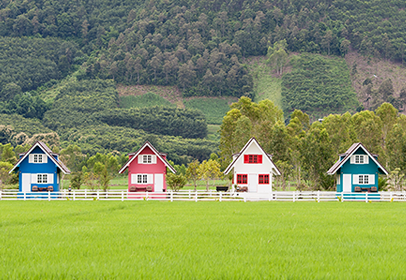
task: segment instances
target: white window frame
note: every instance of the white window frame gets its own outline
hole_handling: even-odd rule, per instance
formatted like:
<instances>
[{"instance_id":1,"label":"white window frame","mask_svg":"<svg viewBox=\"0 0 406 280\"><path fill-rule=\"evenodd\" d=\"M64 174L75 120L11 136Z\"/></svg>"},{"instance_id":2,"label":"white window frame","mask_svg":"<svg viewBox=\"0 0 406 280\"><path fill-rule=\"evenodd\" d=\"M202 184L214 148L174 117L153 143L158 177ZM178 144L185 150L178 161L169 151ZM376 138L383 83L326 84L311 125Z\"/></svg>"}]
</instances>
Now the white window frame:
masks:
<instances>
[{"instance_id":1,"label":"white window frame","mask_svg":"<svg viewBox=\"0 0 406 280\"><path fill-rule=\"evenodd\" d=\"M142 185L153 184L153 174L131 174L131 184L140 184Z\"/></svg>"},{"instance_id":2,"label":"white window frame","mask_svg":"<svg viewBox=\"0 0 406 280\"><path fill-rule=\"evenodd\" d=\"M367 164L369 163L369 159L368 155L358 154L356 154L351 156L351 163L354 164Z\"/></svg>"},{"instance_id":3,"label":"white window frame","mask_svg":"<svg viewBox=\"0 0 406 280\"><path fill-rule=\"evenodd\" d=\"M47 163L47 156L44 154L30 154L29 157L29 163L39 164L42 163Z\"/></svg>"},{"instance_id":4,"label":"white window frame","mask_svg":"<svg viewBox=\"0 0 406 280\"><path fill-rule=\"evenodd\" d=\"M36 174L32 174L32 184L53 184L54 182L53 178L53 174L51 173L40 173Z\"/></svg>"},{"instance_id":5,"label":"white window frame","mask_svg":"<svg viewBox=\"0 0 406 280\"><path fill-rule=\"evenodd\" d=\"M373 174L357 174L355 180L357 180L353 183L360 185L374 185L374 178L372 178Z\"/></svg>"},{"instance_id":6,"label":"white window frame","mask_svg":"<svg viewBox=\"0 0 406 280\"><path fill-rule=\"evenodd\" d=\"M138 163L141 164L156 164L156 155L152 154L143 154L138 156Z\"/></svg>"}]
</instances>

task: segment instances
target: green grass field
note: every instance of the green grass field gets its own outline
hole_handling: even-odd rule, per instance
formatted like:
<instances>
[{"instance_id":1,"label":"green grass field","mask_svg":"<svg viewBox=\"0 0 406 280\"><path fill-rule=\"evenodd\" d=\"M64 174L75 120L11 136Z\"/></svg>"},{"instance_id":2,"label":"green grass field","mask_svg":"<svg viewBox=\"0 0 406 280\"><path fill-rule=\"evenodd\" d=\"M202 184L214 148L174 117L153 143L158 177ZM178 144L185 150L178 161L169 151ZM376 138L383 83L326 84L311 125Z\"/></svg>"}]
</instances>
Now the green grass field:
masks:
<instances>
[{"instance_id":1,"label":"green grass field","mask_svg":"<svg viewBox=\"0 0 406 280\"><path fill-rule=\"evenodd\" d=\"M404 235L406 228L406 209L403 203L332 203L230 202L184 202L128 201L123 202L101 201L1 201L0 240L0 274L2 279L219 279L403 279L406 274L404 263L406 255L406 242Z\"/></svg>"}]
</instances>

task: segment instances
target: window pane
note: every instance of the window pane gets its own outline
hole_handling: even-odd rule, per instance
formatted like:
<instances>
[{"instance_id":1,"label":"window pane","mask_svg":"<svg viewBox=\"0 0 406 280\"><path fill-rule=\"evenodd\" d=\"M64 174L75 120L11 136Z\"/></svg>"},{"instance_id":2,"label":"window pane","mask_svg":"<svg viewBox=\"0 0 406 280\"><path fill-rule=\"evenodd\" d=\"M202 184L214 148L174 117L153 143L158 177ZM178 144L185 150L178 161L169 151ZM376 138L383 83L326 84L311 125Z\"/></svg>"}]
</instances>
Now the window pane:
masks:
<instances>
[{"instance_id":1,"label":"window pane","mask_svg":"<svg viewBox=\"0 0 406 280\"><path fill-rule=\"evenodd\" d=\"M143 183L146 184L147 182L147 175L143 175Z\"/></svg>"},{"instance_id":2,"label":"window pane","mask_svg":"<svg viewBox=\"0 0 406 280\"><path fill-rule=\"evenodd\" d=\"M137 175L137 183L140 184L142 183L142 176L141 175Z\"/></svg>"},{"instance_id":3,"label":"window pane","mask_svg":"<svg viewBox=\"0 0 406 280\"><path fill-rule=\"evenodd\" d=\"M43 183L47 183L48 182L47 177L47 175L45 174L42 176L43 178L42 177Z\"/></svg>"},{"instance_id":4,"label":"window pane","mask_svg":"<svg viewBox=\"0 0 406 280\"><path fill-rule=\"evenodd\" d=\"M363 179L363 175L359 175L359 184L364 184Z\"/></svg>"},{"instance_id":5,"label":"window pane","mask_svg":"<svg viewBox=\"0 0 406 280\"><path fill-rule=\"evenodd\" d=\"M368 178L369 180L368 176L369 177L368 175L364 175L364 184L368 184Z\"/></svg>"}]
</instances>

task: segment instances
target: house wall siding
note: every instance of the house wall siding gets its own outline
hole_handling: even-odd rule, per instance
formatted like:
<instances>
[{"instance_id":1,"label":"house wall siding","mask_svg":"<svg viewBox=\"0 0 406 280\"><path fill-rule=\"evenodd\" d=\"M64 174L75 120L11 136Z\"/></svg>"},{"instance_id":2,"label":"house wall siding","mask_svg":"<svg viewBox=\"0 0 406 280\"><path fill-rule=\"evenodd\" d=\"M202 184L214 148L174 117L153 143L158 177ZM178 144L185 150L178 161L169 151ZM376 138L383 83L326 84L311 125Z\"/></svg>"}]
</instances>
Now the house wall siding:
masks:
<instances>
[{"instance_id":1,"label":"house wall siding","mask_svg":"<svg viewBox=\"0 0 406 280\"><path fill-rule=\"evenodd\" d=\"M267 155L264 155L262 150L253 142L244 152L235 163L234 168L234 181L237 185L237 175L240 174L247 174L248 181L247 184L238 184L240 186L247 186L250 193L250 184L253 182L250 182L250 174L252 179L254 174L256 175L254 184L256 185L254 189L258 192L270 192L272 189L272 185L273 177L271 171L272 166L271 162L267 159ZM263 159L262 164L254 163L244 163L244 156L249 154L253 154L262 155ZM269 184L258 184L258 174L269 174Z\"/></svg>"},{"instance_id":2,"label":"house wall siding","mask_svg":"<svg viewBox=\"0 0 406 280\"><path fill-rule=\"evenodd\" d=\"M150 147L146 146L139 154L130 164L128 167L128 183L129 189L133 186L137 187L152 186L155 192L155 176L152 176L153 184L136 184L132 183L131 178L131 174L163 174L163 187L166 191L166 167L165 163L161 161L158 157L156 163L150 164L142 164L138 163L138 157L146 154L155 155L155 154ZM161 155L162 158L166 159L166 157Z\"/></svg>"},{"instance_id":3,"label":"house wall siding","mask_svg":"<svg viewBox=\"0 0 406 280\"><path fill-rule=\"evenodd\" d=\"M48 157L47 163L29 163L29 155L20 163L19 170L19 191L22 191L22 173L29 174L53 174L53 183L51 184L47 183L45 184L31 183L31 189L33 185L34 186L43 187L53 186L54 191L59 191L59 185L57 181L57 175L58 169L55 163ZM41 148L37 147L30 153L33 154L42 154L47 156L42 150Z\"/></svg>"},{"instance_id":4,"label":"house wall siding","mask_svg":"<svg viewBox=\"0 0 406 280\"><path fill-rule=\"evenodd\" d=\"M339 193L343 191L342 181L343 183L343 174L351 174L352 187L352 191L354 191L355 186L365 187L367 188L374 187L378 187L378 167L376 163L370 158L369 159L368 164L352 164L350 159L347 160L340 169L340 184L336 186ZM375 181L374 179L374 184L354 184L353 179L353 174L366 175L374 175ZM362 149L358 149L353 155L367 155Z\"/></svg>"}]
</instances>

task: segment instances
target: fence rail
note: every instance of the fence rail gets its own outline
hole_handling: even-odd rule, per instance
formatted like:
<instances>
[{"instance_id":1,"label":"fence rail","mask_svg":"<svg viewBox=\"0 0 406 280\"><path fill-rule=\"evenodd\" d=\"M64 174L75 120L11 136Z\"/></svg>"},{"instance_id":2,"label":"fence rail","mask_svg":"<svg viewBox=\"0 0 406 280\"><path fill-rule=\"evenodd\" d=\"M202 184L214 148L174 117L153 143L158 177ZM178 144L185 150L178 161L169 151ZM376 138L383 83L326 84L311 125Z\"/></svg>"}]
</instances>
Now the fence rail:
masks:
<instances>
[{"instance_id":1,"label":"fence rail","mask_svg":"<svg viewBox=\"0 0 406 280\"><path fill-rule=\"evenodd\" d=\"M366 193L340 193L329 191L276 191L269 193L255 193L233 192L201 191L183 190L176 192L171 191L167 192L129 192L126 190L112 190L107 192L96 190L77 190L69 192L65 190L58 192L29 192L25 193L12 190L4 190L0 192L0 200L95 200L154 200L177 201L245 201L290 201L294 202L309 201L314 201L318 202L325 201L361 201L365 202L376 201L402 201L406 202L406 192L388 192Z\"/></svg>"}]
</instances>

